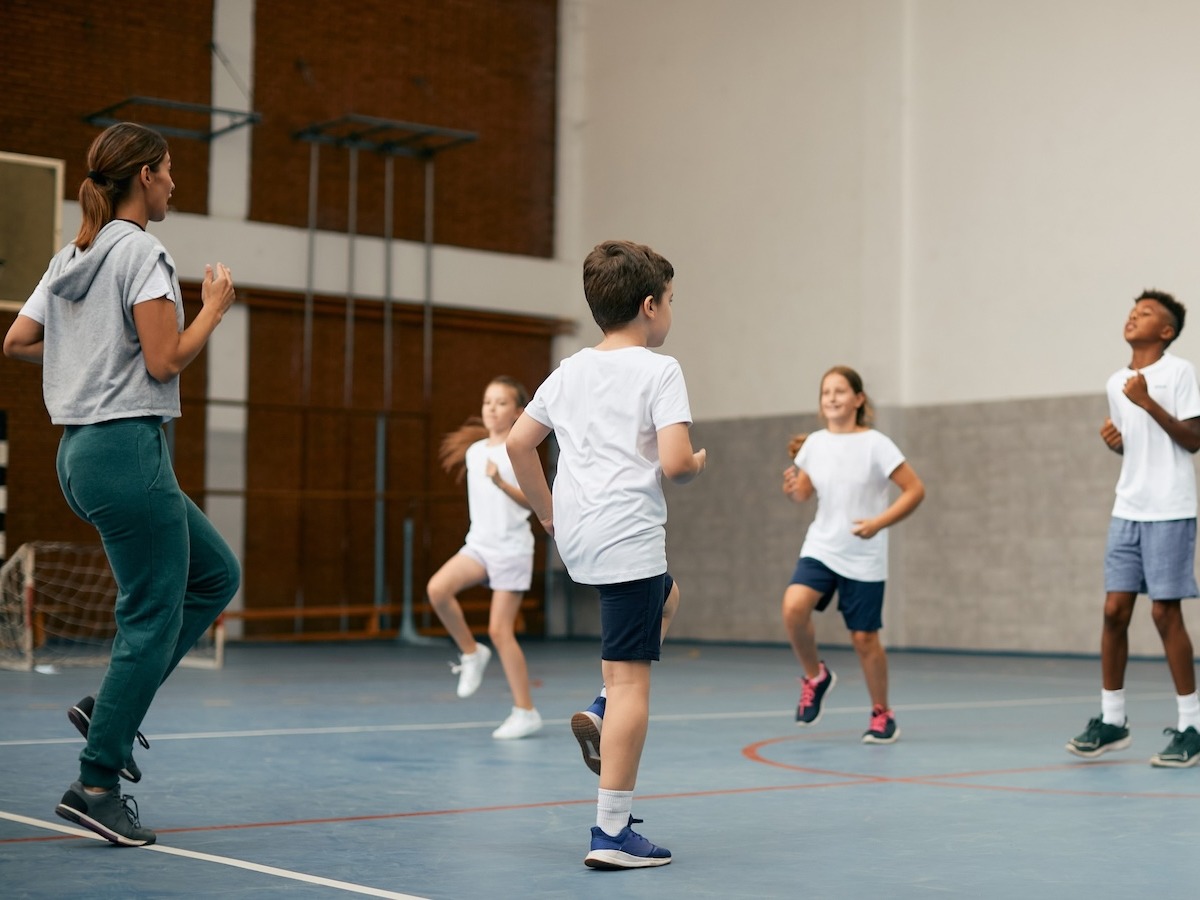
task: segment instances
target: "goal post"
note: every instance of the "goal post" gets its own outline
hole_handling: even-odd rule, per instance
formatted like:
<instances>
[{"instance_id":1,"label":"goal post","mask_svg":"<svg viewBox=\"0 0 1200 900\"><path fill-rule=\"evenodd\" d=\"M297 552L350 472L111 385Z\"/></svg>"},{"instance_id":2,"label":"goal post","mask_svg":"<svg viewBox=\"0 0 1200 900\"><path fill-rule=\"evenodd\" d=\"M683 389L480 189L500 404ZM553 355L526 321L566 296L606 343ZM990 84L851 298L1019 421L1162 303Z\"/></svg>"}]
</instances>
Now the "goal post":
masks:
<instances>
[{"instance_id":1,"label":"goal post","mask_svg":"<svg viewBox=\"0 0 1200 900\"><path fill-rule=\"evenodd\" d=\"M102 666L108 663L117 629L114 612L118 589L101 545L60 542L31 542L22 544L0 568L0 668L30 671L45 666ZM183 666L214 669L223 666L224 626L218 619L181 662Z\"/></svg>"}]
</instances>

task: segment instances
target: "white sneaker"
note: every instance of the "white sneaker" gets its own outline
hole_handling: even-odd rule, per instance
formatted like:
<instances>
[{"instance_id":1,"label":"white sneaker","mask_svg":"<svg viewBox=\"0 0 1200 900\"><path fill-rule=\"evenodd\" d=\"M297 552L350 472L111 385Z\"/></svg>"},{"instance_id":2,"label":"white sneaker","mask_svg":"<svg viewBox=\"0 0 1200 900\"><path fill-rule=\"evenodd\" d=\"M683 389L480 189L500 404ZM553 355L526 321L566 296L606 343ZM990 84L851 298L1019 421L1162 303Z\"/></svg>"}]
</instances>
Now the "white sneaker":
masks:
<instances>
[{"instance_id":1,"label":"white sneaker","mask_svg":"<svg viewBox=\"0 0 1200 900\"><path fill-rule=\"evenodd\" d=\"M474 694L480 686L485 669L492 656L492 651L485 645L477 643L477 651L472 654L460 654L460 663L456 665L451 663L452 673L460 675L456 693L459 698L467 698Z\"/></svg>"},{"instance_id":2,"label":"white sneaker","mask_svg":"<svg viewBox=\"0 0 1200 900\"><path fill-rule=\"evenodd\" d=\"M510 716L492 734L493 738L503 740L524 738L541 730L543 723L541 716L536 709L528 710L513 706Z\"/></svg>"}]
</instances>

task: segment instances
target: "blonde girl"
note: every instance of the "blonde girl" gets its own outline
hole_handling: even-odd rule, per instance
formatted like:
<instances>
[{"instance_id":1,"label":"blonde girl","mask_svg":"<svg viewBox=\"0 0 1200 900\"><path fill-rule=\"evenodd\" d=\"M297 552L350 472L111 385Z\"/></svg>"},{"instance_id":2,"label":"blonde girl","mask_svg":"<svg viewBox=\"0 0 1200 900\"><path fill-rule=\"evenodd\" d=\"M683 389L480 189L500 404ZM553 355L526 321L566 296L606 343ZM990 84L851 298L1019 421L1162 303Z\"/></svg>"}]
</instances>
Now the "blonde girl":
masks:
<instances>
[{"instance_id":1,"label":"blonde girl","mask_svg":"<svg viewBox=\"0 0 1200 900\"><path fill-rule=\"evenodd\" d=\"M516 482L505 445L506 437L527 403L527 391L517 380L499 375L486 386L480 419L471 420L443 440L440 457L445 470L466 475L470 523L464 546L441 567L428 582L427 592L434 609L460 651L460 663L452 668L459 676L457 695L463 698L473 695L479 687L493 650L475 640L456 595L471 586L486 583L492 590L488 635L500 659L514 701L510 716L492 733L495 739L520 739L540 731L543 721L533 705L525 657L515 637L515 623L524 593L529 589L532 578L534 540L529 520L529 504Z\"/></svg>"}]
</instances>

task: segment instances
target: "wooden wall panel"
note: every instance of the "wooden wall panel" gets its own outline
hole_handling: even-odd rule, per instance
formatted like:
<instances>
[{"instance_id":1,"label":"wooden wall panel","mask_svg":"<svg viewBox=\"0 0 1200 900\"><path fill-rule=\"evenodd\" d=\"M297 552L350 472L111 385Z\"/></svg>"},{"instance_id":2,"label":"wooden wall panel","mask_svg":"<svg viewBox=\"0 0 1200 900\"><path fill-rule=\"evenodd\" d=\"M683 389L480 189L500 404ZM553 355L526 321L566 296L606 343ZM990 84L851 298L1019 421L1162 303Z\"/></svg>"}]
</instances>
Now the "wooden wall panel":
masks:
<instances>
[{"instance_id":1,"label":"wooden wall panel","mask_svg":"<svg viewBox=\"0 0 1200 900\"><path fill-rule=\"evenodd\" d=\"M350 405L344 405L345 300L319 297L314 304L310 404L302 403L302 298L257 291L250 299L250 411L247 438L248 484L244 598L248 610L371 604L374 600L376 420L383 414L387 433L385 508L386 534L385 584L389 599L399 603L403 589L402 537L405 519L411 520L414 533L412 591L423 604L425 582L435 569L461 547L468 525L465 488L439 469L435 452L443 435L479 413L483 390L492 376L508 373L534 390L550 369L550 340L565 327L555 320L456 310L434 311L432 398L426 406L422 384L423 312L417 305L395 304L393 312L393 342L396 374L391 408L382 409L382 303L355 303L353 381ZM297 622L246 621L248 635L324 632L344 627L344 617L313 617ZM540 584L530 593L540 597Z\"/></svg>"}]
</instances>

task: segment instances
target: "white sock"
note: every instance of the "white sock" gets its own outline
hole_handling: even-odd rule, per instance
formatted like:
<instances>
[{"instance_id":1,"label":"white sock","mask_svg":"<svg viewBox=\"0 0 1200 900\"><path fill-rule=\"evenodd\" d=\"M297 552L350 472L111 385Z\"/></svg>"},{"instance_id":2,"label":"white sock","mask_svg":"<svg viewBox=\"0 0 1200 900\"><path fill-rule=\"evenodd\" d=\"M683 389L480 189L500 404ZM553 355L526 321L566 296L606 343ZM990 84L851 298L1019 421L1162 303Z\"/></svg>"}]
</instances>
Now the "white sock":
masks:
<instances>
[{"instance_id":1,"label":"white sock","mask_svg":"<svg viewBox=\"0 0 1200 900\"><path fill-rule=\"evenodd\" d=\"M1123 727L1126 723L1125 702L1124 690L1109 691L1101 689L1102 720L1104 723Z\"/></svg>"},{"instance_id":2,"label":"white sock","mask_svg":"<svg viewBox=\"0 0 1200 900\"><path fill-rule=\"evenodd\" d=\"M597 806L597 826L608 835L614 837L623 829L627 827L631 812L633 795L633 791L610 791L599 788Z\"/></svg>"},{"instance_id":3,"label":"white sock","mask_svg":"<svg viewBox=\"0 0 1200 900\"><path fill-rule=\"evenodd\" d=\"M1182 732L1191 726L1200 732L1200 696L1194 691L1191 695L1177 695L1178 723L1178 730Z\"/></svg>"},{"instance_id":4,"label":"white sock","mask_svg":"<svg viewBox=\"0 0 1200 900\"><path fill-rule=\"evenodd\" d=\"M605 698L607 697L607 690L606 685L602 685L602 688L599 696Z\"/></svg>"}]
</instances>

